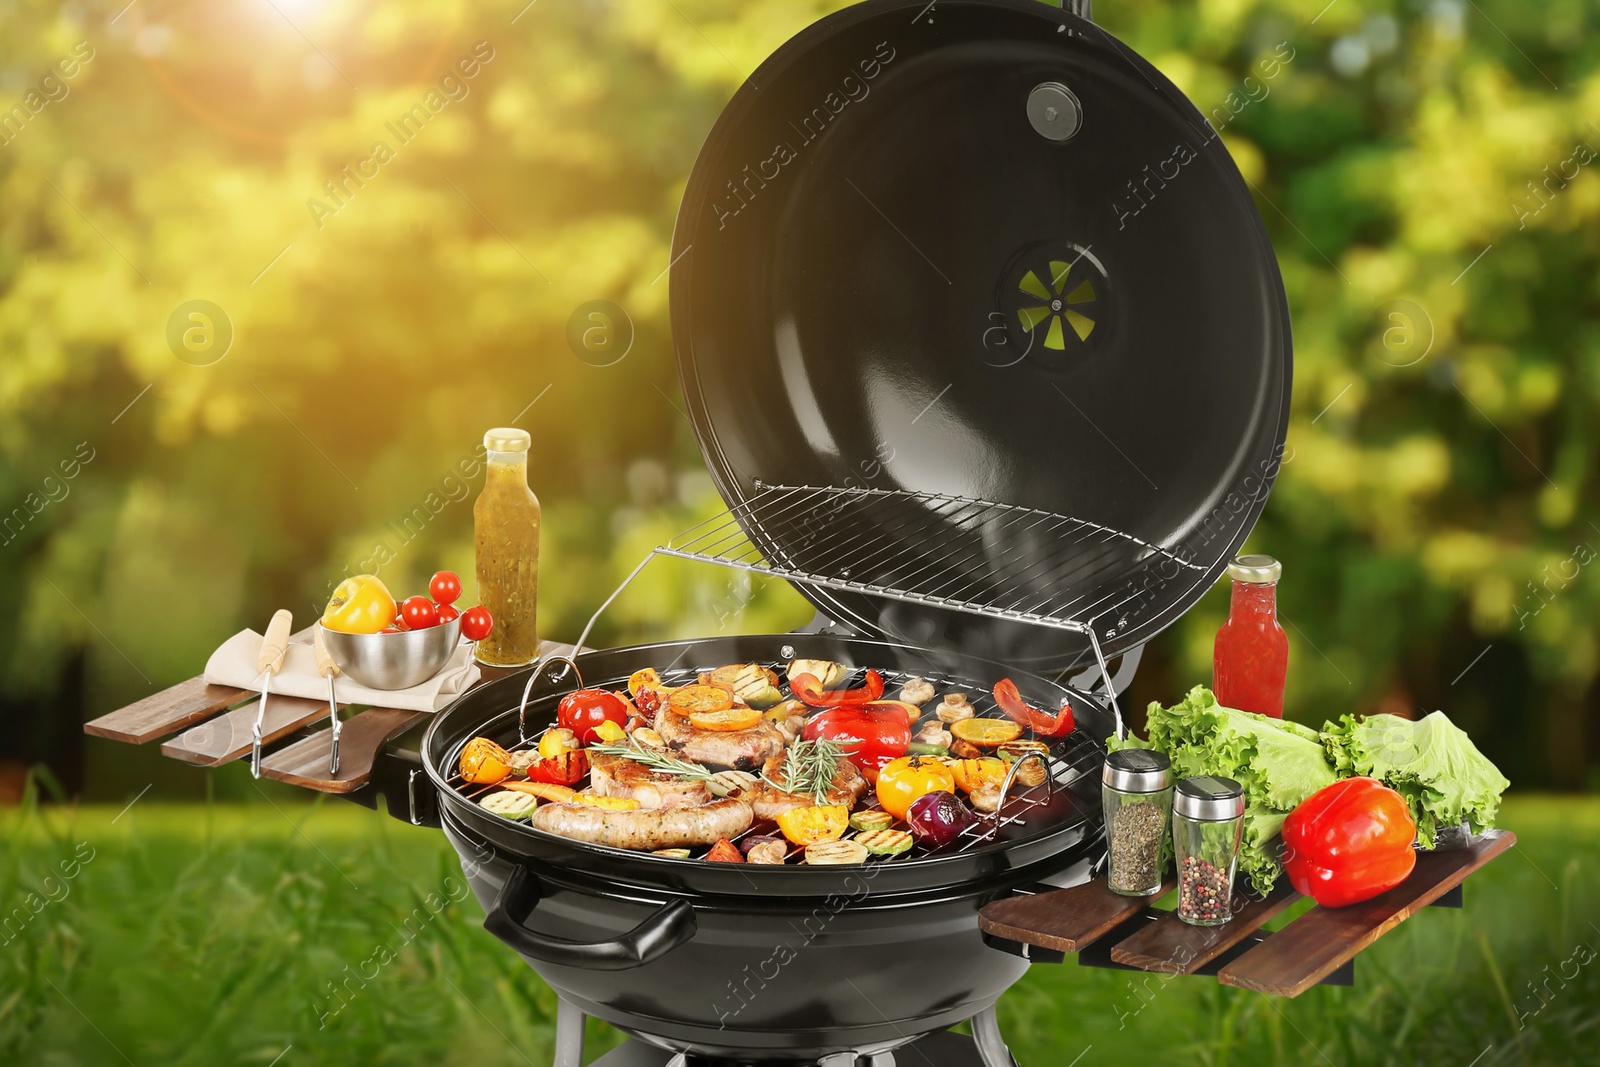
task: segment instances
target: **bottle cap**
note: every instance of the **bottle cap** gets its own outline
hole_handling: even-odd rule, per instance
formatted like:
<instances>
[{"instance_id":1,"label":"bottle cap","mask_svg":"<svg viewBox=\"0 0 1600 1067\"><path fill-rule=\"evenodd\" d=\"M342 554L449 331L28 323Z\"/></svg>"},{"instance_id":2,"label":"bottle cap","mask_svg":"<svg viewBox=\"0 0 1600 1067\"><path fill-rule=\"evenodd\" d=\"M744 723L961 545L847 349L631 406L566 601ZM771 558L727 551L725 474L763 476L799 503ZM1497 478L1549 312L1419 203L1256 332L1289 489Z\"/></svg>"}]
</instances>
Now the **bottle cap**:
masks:
<instances>
[{"instance_id":1,"label":"bottle cap","mask_svg":"<svg viewBox=\"0 0 1600 1067\"><path fill-rule=\"evenodd\" d=\"M1175 789L1174 814L1198 821L1227 821L1243 816L1245 805L1241 784L1232 779L1213 776L1200 776L1181 780Z\"/></svg>"},{"instance_id":2,"label":"bottle cap","mask_svg":"<svg viewBox=\"0 0 1600 1067\"><path fill-rule=\"evenodd\" d=\"M495 452L527 452L531 444L531 436L527 431L513 427L491 429L484 434L484 445L487 450Z\"/></svg>"},{"instance_id":3,"label":"bottle cap","mask_svg":"<svg viewBox=\"0 0 1600 1067\"><path fill-rule=\"evenodd\" d=\"M1228 574L1233 580L1252 584L1275 584L1282 578L1282 564L1274 558L1264 555L1242 555L1235 558L1227 567Z\"/></svg>"},{"instance_id":4,"label":"bottle cap","mask_svg":"<svg viewBox=\"0 0 1600 1067\"><path fill-rule=\"evenodd\" d=\"M1153 793L1166 789L1169 783L1170 760L1164 755L1152 750L1129 748L1110 753L1107 757L1102 772L1102 783L1116 791L1127 793Z\"/></svg>"}]
</instances>

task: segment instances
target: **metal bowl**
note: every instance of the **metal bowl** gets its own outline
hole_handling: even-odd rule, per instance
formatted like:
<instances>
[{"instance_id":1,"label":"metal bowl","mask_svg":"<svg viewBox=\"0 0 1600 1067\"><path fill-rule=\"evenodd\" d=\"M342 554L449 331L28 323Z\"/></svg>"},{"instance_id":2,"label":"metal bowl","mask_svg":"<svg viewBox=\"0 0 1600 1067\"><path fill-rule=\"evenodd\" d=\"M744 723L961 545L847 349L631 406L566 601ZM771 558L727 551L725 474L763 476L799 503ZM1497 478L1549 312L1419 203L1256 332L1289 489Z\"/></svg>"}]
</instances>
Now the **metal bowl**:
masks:
<instances>
[{"instance_id":1,"label":"metal bowl","mask_svg":"<svg viewBox=\"0 0 1600 1067\"><path fill-rule=\"evenodd\" d=\"M388 691L403 690L422 683L437 674L449 660L460 639L460 618L425 629L396 633L353 634L335 631L317 624L330 655L341 671L360 684L373 689Z\"/></svg>"}]
</instances>

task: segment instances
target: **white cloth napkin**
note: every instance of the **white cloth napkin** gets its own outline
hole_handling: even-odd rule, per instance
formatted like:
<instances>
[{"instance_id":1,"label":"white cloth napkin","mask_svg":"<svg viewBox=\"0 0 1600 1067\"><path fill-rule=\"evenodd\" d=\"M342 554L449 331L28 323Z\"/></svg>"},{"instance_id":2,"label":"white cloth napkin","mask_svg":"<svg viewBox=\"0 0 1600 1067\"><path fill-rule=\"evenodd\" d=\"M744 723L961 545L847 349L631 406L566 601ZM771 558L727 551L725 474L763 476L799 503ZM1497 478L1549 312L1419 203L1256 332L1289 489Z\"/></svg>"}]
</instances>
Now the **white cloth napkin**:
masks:
<instances>
[{"instance_id":1,"label":"white cloth napkin","mask_svg":"<svg viewBox=\"0 0 1600 1067\"><path fill-rule=\"evenodd\" d=\"M441 709L477 682L481 675L468 643L460 643L439 673L411 689L391 691L366 688L342 673L335 679L336 697L340 704L362 704L394 709L433 712ZM229 639L210 656L203 676L207 683L259 691L261 674L256 666L263 635L247 628ZM271 693L326 701L329 683L317 671L311 634L291 638L281 671L270 682Z\"/></svg>"}]
</instances>

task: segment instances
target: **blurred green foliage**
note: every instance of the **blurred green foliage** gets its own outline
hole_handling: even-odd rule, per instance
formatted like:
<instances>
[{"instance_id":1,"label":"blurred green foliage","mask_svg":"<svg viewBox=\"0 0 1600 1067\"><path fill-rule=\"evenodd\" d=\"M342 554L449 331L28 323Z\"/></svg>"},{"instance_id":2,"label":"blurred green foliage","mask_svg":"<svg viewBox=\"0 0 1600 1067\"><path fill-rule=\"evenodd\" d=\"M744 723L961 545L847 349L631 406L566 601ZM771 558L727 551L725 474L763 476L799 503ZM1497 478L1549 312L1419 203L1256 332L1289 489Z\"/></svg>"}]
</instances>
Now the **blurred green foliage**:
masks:
<instances>
[{"instance_id":1,"label":"blurred green foliage","mask_svg":"<svg viewBox=\"0 0 1600 1067\"><path fill-rule=\"evenodd\" d=\"M398 591L416 591L437 566L472 574L470 483L458 474L486 427L516 420L534 434L534 486L546 505L542 630L568 639L644 552L717 508L677 394L664 276L676 203L702 138L741 79L789 36L841 4L827 0L673 0L659 3L298 0L223 5L147 0L131 6L17 0L0 11L0 108L23 108L0 143L0 505L26 514L0 538L0 576L14 603L0 620L0 708L28 728L0 757L40 760L62 742L52 724L88 718L191 675L224 637L289 605L306 624L336 578L390 547L379 573ZM1287 561L1282 603L1292 638L1291 714L1312 721L1350 711L1446 709L1519 781L1582 787L1599 759L1600 579L1577 556L1600 541L1595 483L1600 374L1600 183L1575 146L1600 147L1600 12L1586 0L1525 5L1506 0L1106 0L1100 21L1168 73L1205 113L1233 112L1224 139L1257 191L1288 285L1298 347L1290 456L1252 546ZM792 627L810 616L792 591L662 562L608 616L599 641ZM1210 640L1227 602L1219 591L1156 644L1135 696L1167 700L1209 676ZM620 303L637 332L626 358L603 368L576 358L564 340L570 313L594 298ZM195 298L215 302L232 322L232 349L208 367L177 359L167 341L171 312ZM434 92L443 104L403 140L388 129ZM1265 84L1256 63L1287 40L1295 58Z\"/></svg>"}]
</instances>

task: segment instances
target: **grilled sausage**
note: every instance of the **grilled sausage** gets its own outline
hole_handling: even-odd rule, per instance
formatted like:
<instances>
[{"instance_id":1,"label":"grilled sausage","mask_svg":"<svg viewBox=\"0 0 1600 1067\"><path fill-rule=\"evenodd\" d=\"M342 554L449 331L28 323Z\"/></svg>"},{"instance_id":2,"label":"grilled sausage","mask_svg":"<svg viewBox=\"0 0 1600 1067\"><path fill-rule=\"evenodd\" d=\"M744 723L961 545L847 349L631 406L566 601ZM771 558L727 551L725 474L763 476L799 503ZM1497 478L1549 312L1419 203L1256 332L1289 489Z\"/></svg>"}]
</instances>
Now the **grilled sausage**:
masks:
<instances>
[{"instance_id":1,"label":"grilled sausage","mask_svg":"<svg viewBox=\"0 0 1600 1067\"><path fill-rule=\"evenodd\" d=\"M530 825L564 837L614 847L639 851L711 845L721 838L732 838L748 829L754 818L751 806L740 799L728 798L697 806L619 811L572 804L541 804L529 818Z\"/></svg>"}]
</instances>

